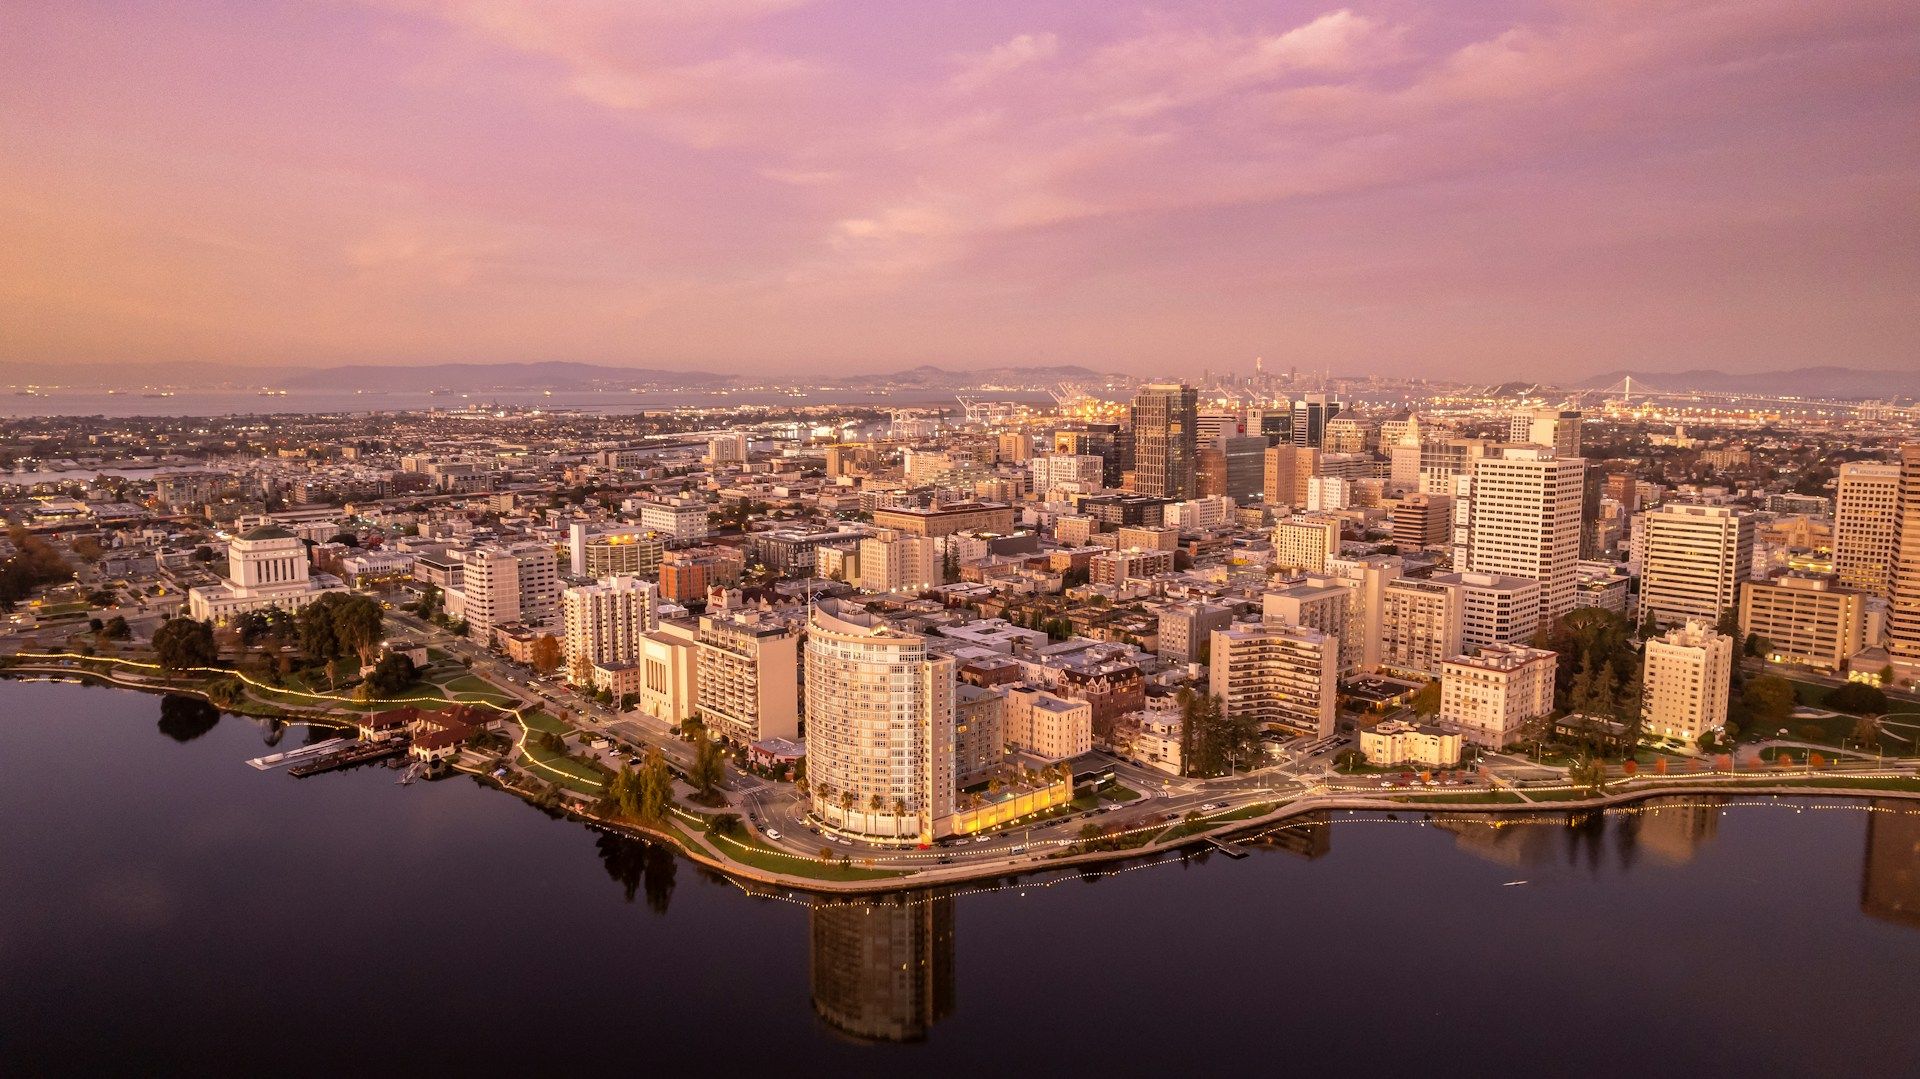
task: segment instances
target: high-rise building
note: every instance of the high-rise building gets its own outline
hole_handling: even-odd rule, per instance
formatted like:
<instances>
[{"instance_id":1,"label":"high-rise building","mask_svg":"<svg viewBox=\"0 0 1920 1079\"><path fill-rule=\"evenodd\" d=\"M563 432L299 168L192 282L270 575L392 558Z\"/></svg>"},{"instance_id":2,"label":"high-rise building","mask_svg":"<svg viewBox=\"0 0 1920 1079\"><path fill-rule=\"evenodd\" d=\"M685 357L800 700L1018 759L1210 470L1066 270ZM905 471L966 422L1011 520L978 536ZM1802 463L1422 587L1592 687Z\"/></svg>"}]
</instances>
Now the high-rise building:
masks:
<instances>
[{"instance_id":1,"label":"high-rise building","mask_svg":"<svg viewBox=\"0 0 1920 1079\"><path fill-rule=\"evenodd\" d=\"M576 522L570 526L569 544L572 575L596 580L615 576L633 576L652 577L656 575L666 546L665 539L647 527L596 531L590 531L586 523ZM700 517L704 529L704 509Z\"/></svg>"},{"instance_id":2,"label":"high-rise building","mask_svg":"<svg viewBox=\"0 0 1920 1079\"><path fill-rule=\"evenodd\" d=\"M1406 674L1438 676L1445 660L1461 653L1465 647L1463 636L1465 620L1463 592L1459 585L1432 579L1399 578L1388 583L1383 590L1379 663L1388 669Z\"/></svg>"},{"instance_id":3,"label":"high-rise building","mask_svg":"<svg viewBox=\"0 0 1920 1079\"><path fill-rule=\"evenodd\" d=\"M727 432L710 436L708 442L707 463L714 467L745 463L748 459L749 446L747 434L735 432Z\"/></svg>"},{"instance_id":4,"label":"high-rise building","mask_svg":"<svg viewBox=\"0 0 1920 1079\"><path fill-rule=\"evenodd\" d=\"M1314 630L1296 627L1243 625L1213 632L1210 647L1210 692L1220 700L1225 714L1232 718L1247 717L1269 729L1302 736L1327 737L1334 733L1337 711L1338 639Z\"/></svg>"},{"instance_id":5,"label":"high-rise building","mask_svg":"<svg viewBox=\"0 0 1920 1079\"><path fill-rule=\"evenodd\" d=\"M806 749L813 814L835 829L866 837L927 842L950 833L956 793L954 660L929 651L925 638L893 627L853 605L829 599L817 602L810 616L805 655Z\"/></svg>"},{"instance_id":6,"label":"high-rise building","mask_svg":"<svg viewBox=\"0 0 1920 1079\"><path fill-rule=\"evenodd\" d=\"M1710 624L1692 620L1646 642L1643 664L1642 729L1648 734L1692 743L1708 731L1723 728L1727 717L1730 681L1735 649L1732 639L1715 631Z\"/></svg>"},{"instance_id":7,"label":"high-rise building","mask_svg":"<svg viewBox=\"0 0 1920 1079\"><path fill-rule=\"evenodd\" d=\"M1195 460L1197 421L1197 390L1184 384L1157 384L1144 387L1137 392L1132 402L1132 429L1134 490L1140 494L1186 500L1195 496Z\"/></svg>"},{"instance_id":8,"label":"high-rise building","mask_svg":"<svg viewBox=\"0 0 1920 1079\"><path fill-rule=\"evenodd\" d=\"M924 590L940 583L940 540L933 537L915 536L892 530L884 530L863 538L859 546L860 588L865 591L884 592Z\"/></svg>"},{"instance_id":9,"label":"high-rise building","mask_svg":"<svg viewBox=\"0 0 1920 1079\"><path fill-rule=\"evenodd\" d=\"M1901 447L1899 465L1898 500L1893 533L1893 551L1890 563L1890 593L1887 629L1887 646L1897 677L1920 681L1920 443L1907 443Z\"/></svg>"},{"instance_id":10,"label":"high-rise building","mask_svg":"<svg viewBox=\"0 0 1920 1079\"><path fill-rule=\"evenodd\" d=\"M1080 491L1092 491L1103 487L1104 460L1097 455L1056 453L1030 458L1027 463L1033 478L1033 490L1044 498L1050 491L1070 485Z\"/></svg>"},{"instance_id":11,"label":"high-rise building","mask_svg":"<svg viewBox=\"0 0 1920 1079\"><path fill-rule=\"evenodd\" d=\"M1768 580L1749 580L1740 589L1739 624L1742 636L1756 635L1766 641L1768 659L1834 671L1844 671L1847 661L1863 649L1866 643L1868 594L1838 585L1836 576L1789 572Z\"/></svg>"},{"instance_id":12,"label":"high-rise building","mask_svg":"<svg viewBox=\"0 0 1920 1079\"><path fill-rule=\"evenodd\" d=\"M1443 662L1439 720L1457 725L1470 742L1496 749L1518 740L1528 722L1553 712L1557 655L1552 651L1515 645L1489 645L1472 657L1460 655Z\"/></svg>"},{"instance_id":13,"label":"high-rise building","mask_svg":"<svg viewBox=\"0 0 1920 1079\"><path fill-rule=\"evenodd\" d=\"M1086 700L1060 697L1048 691L1026 686L1013 686L1006 689L1005 738L1007 747L1050 762L1068 759L1092 751L1092 704Z\"/></svg>"},{"instance_id":14,"label":"high-rise building","mask_svg":"<svg viewBox=\"0 0 1920 1079\"><path fill-rule=\"evenodd\" d=\"M561 584L553 548L534 543L479 548L466 554L460 613L468 622L470 638L486 643L495 628L515 622L531 627L541 627L552 621L558 613ZM449 597L450 611L455 602Z\"/></svg>"},{"instance_id":15,"label":"high-rise building","mask_svg":"<svg viewBox=\"0 0 1920 1079\"><path fill-rule=\"evenodd\" d=\"M745 746L769 738L798 739L798 632L787 624L754 610L743 613L701 617L698 633L698 715L711 734Z\"/></svg>"},{"instance_id":16,"label":"high-rise building","mask_svg":"<svg viewBox=\"0 0 1920 1079\"><path fill-rule=\"evenodd\" d=\"M1497 457L1482 457L1472 474L1467 571L1525 577L1541 582L1541 618L1553 620L1574 607L1575 564L1579 561L1584 459L1556 457L1551 449L1533 446L1513 446Z\"/></svg>"},{"instance_id":17,"label":"high-rise building","mask_svg":"<svg viewBox=\"0 0 1920 1079\"><path fill-rule=\"evenodd\" d=\"M645 501L640 504L638 514L642 529L656 534L668 543L683 544L699 542L708 535L708 513L705 504L695 497L682 496L670 499Z\"/></svg>"},{"instance_id":18,"label":"high-rise building","mask_svg":"<svg viewBox=\"0 0 1920 1079\"><path fill-rule=\"evenodd\" d=\"M1214 630L1229 628L1232 622L1232 608L1222 605L1196 601L1171 604L1160 611L1158 618L1158 653L1162 660L1174 664L1199 662Z\"/></svg>"},{"instance_id":19,"label":"high-rise building","mask_svg":"<svg viewBox=\"0 0 1920 1079\"><path fill-rule=\"evenodd\" d=\"M1272 507L1304 508L1307 498L1310 478L1318 474L1320 450L1314 447L1298 447L1291 445L1278 445L1265 449L1263 463L1265 500Z\"/></svg>"},{"instance_id":20,"label":"high-rise building","mask_svg":"<svg viewBox=\"0 0 1920 1079\"><path fill-rule=\"evenodd\" d=\"M1316 573L1325 572L1327 560L1339 551L1340 537L1340 521L1334 517L1311 514L1296 514L1277 523L1273 533L1274 565L1290 571Z\"/></svg>"},{"instance_id":21,"label":"high-rise building","mask_svg":"<svg viewBox=\"0 0 1920 1079\"><path fill-rule=\"evenodd\" d=\"M1470 572L1433 575L1432 582L1458 588L1461 596L1462 626L1462 646L1469 651L1489 645L1522 643L1534 637L1541 620L1541 587L1538 581L1525 577Z\"/></svg>"},{"instance_id":22,"label":"high-rise building","mask_svg":"<svg viewBox=\"0 0 1920 1079\"><path fill-rule=\"evenodd\" d=\"M1323 393L1310 393L1293 402L1290 438L1294 445L1320 447L1324 445L1326 425L1341 411L1341 404L1334 395Z\"/></svg>"},{"instance_id":23,"label":"high-rise building","mask_svg":"<svg viewBox=\"0 0 1920 1079\"><path fill-rule=\"evenodd\" d=\"M1883 597L1889 596L1891 582L1890 565L1898 503L1900 467L1895 464L1851 462L1840 465L1834 514L1833 567L1843 583L1868 594Z\"/></svg>"},{"instance_id":24,"label":"high-rise building","mask_svg":"<svg viewBox=\"0 0 1920 1079\"><path fill-rule=\"evenodd\" d=\"M1451 533L1452 501L1450 495L1415 493L1402 498L1392 512L1392 526L1395 546L1403 552L1447 545Z\"/></svg>"},{"instance_id":25,"label":"high-rise building","mask_svg":"<svg viewBox=\"0 0 1920 1079\"><path fill-rule=\"evenodd\" d=\"M1509 415L1508 443L1526 443L1551 447L1559 457L1580 457L1582 449L1582 414L1578 411L1553 408L1539 408Z\"/></svg>"},{"instance_id":26,"label":"high-rise building","mask_svg":"<svg viewBox=\"0 0 1920 1079\"><path fill-rule=\"evenodd\" d=\"M1640 617L1664 627L1695 619L1713 625L1737 603L1739 586L1752 572L1754 533L1751 516L1726 506L1670 504L1642 512L1635 521L1636 545L1641 553Z\"/></svg>"},{"instance_id":27,"label":"high-rise building","mask_svg":"<svg viewBox=\"0 0 1920 1079\"><path fill-rule=\"evenodd\" d=\"M566 589L562 598L565 652L569 679L579 685L593 684L592 667L637 663L641 638L657 628L657 589L655 584L624 575Z\"/></svg>"}]
</instances>

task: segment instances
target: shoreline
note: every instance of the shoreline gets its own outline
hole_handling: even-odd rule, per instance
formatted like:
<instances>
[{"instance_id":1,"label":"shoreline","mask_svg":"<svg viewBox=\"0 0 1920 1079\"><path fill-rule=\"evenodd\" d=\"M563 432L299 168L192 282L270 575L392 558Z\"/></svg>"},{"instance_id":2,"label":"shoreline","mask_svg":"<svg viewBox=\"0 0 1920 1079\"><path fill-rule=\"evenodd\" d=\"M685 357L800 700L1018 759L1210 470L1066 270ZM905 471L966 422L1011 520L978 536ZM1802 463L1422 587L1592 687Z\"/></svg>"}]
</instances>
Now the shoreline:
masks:
<instances>
[{"instance_id":1,"label":"shoreline","mask_svg":"<svg viewBox=\"0 0 1920 1079\"><path fill-rule=\"evenodd\" d=\"M566 800L548 807L489 774L456 765L452 769L532 805L597 829L670 846L677 855L740 882L821 896L881 895L1150 858L1188 848L1213 846L1275 829L1298 817L1331 812L1447 813L1490 817L1545 814L1562 815L1605 810L1659 798L1740 794L1780 798L1900 799L1920 802L1920 791L1819 783L1823 775L1808 771L1712 781L1689 776L1672 777L1675 782L1651 786L1651 776L1628 781L1644 785L1582 798L1542 802L1413 801L1399 797L1352 794L1310 795L1279 804L1262 815L1229 821L1138 846L1048 856L1042 853L994 863L944 865L922 870L879 870L896 876L844 881L781 873L716 856L665 822L663 827L622 819L606 819ZM157 694L178 694L215 702L200 688L121 679L110 673L86 668L21 665L18 656L7 656L15 663L0 669L0 678L73 682ZM326 714L281 709L254 711L218 705L223 712L245 717L348 728L353 724ZM1851 777L1835 773L1837 782L1855 778L1909 779L1914 776ZM1155 833L1181 827L1180 821L1156 824ZM113 657L89 657L85 662L117 662ZM773 851L774 856L801 858L787 851Z\"/></svg>"}]
</instances>

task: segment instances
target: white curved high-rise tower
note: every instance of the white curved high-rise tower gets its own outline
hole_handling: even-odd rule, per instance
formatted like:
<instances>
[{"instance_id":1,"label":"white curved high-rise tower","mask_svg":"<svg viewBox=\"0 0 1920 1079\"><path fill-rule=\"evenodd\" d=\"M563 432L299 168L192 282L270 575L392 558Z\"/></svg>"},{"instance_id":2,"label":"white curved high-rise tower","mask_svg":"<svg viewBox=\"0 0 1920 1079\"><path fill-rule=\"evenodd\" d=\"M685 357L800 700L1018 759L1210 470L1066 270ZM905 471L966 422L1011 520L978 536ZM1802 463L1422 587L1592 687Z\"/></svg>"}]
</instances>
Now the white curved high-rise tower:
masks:
<instances>
[{"instance_id":1,"label":"white curved high-rise tower","mask_svg":"<svg viewBox=\"0 0 1920 1079\"><path fill-rule=\"evenodd\" d=\"M814 814L839 830L878 839L914 839L925 843L950 831L955 794L954 749L954 662L929 652L923 637L897 629L853 606L825 599L812 612L806 648L807 768Z\"/></svg>"}]
</instances>

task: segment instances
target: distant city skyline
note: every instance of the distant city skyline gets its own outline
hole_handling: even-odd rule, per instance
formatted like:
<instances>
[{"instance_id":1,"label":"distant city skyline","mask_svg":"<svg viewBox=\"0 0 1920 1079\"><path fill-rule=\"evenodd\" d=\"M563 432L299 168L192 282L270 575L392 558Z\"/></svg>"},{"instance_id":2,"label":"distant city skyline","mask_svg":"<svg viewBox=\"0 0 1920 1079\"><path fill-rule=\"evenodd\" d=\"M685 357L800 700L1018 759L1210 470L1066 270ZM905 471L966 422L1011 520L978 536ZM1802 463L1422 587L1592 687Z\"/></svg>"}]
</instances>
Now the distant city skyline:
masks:
<instances>
[{"instance_id":1,"label":"distant city skyline","mask_svg":"<svg viewBox=\"0 0 1920 1079\"><path fill-rule=\"evenodd\" d=\"M191 2L100 10L29 0L0 11L0 139L0 365L215 363L280 367L561 361L778 376L1056 365L1145 376L1297 369L1476 381L1578 379L1613 370L1758 372L1818 365L1899 370L1917 353L1910 301L1920 284L1920 7L1897 3L1679 0L1639 4L1330 2L862 4L792 0L518 3L511 0L358 0L333 4Z\"/></svg>"}]
</instances>

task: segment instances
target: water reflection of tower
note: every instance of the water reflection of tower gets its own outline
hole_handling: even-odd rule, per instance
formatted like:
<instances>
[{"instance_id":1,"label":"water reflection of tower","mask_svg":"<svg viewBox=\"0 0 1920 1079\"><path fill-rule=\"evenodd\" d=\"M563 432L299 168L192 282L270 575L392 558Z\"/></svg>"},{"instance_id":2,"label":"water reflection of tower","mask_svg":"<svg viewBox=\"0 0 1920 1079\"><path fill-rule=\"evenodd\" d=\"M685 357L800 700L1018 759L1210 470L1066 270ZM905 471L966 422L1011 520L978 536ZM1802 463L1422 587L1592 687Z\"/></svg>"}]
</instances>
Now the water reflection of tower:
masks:
<instances>
[{"instance_id":1,"label":"water reflection of tower","mask_svg":"<svg viewBox=\"0 0 1920 1079\"><path fill-rule=\"evenodd\" d=\"M1881 799L1870 802L1862 878L1861 910L1870 916L1920 929L1920 805L1895 799Z\"/></svg>"},{"instance_id":2,"label":"water reflection of tower","mask_svg":"<svg viewBox=\"0 0 1920 1079\"><path fill-rule=\"evenodd\" d=\"M951 897L917 893L850 902L822 902L811 909L811 992L816 1011L831 1027L855 1037L880 1041L900 1042L924 1039L933 1025L951 1013L954 1001L954 909Z\"/></svg>"},{"instance_id":3,"label":"water reflection of tower","mask_svg":"<svg viewBox=\"0 0 1920 1079\"><path fill-rule=\"evenodd\" d=\"M1434 826L1455 836L1457 849L1496 863L1515 867L1547 863L1557 859L1566 817L1537 815L1508 815L1488 818L1450 818L1431 821Z\"/></svg>"},{"instance_id":4,"label":"water reflection of tower","mask_svg":"<svg viewBox=\"0 0 1920 1079\"><path fill-rule=\"evenodd\" d=\"M1633 819L1635 823L1634 843L1661 860L1675 864L1683 864L1692 860L1699 846L1716 836L1722 797L1699 796L1670 799L1655 799L1645 803Z\"/></svg>"},{"instance_id":5,"label":"water reflection of tower","mask_svg":"<svg viewBox=\"0 0 1920 1079\"><path fill-rule=\"evenodd\" d=\"M1308 814L1253 837L1249 841L1312 860L1330 853L1332 831L1329 814L1325 812Z\"/></svg>"}]
</instances>

